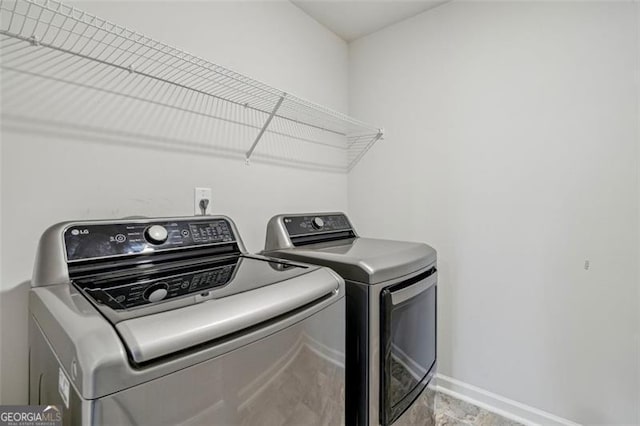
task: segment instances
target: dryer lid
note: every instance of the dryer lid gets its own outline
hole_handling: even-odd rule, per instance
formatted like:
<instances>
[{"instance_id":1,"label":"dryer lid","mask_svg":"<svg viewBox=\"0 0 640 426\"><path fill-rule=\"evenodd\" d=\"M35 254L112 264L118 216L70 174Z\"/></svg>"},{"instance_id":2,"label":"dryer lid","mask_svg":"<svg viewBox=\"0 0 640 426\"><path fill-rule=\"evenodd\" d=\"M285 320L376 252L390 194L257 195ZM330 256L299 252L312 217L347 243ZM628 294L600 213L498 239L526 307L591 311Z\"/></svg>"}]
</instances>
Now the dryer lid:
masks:
<instances>
[{"instance_id":1,"label":"dryer lid","mask_svg":"<svg viewBox=\"0 0 640 426\"><path fill-rule=\"evenodd\" d=\"M329 267L335 271L347 280L371 284L375 284L407 275L436 263L436 251L428 244L390 240L357 237L339 241L327 242L265 252L266 255L307 262Z\"/></svg>"}]
</instances>

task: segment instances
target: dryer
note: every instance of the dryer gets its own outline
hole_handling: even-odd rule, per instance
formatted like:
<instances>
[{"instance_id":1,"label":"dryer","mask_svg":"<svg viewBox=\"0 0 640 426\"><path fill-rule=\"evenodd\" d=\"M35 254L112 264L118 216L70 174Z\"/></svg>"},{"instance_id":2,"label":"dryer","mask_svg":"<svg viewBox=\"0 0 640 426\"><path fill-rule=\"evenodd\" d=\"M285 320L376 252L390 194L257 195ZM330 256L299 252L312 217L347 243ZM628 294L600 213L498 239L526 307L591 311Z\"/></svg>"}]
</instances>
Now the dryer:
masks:
<instances>
[{"instance_id":1,"label":"dryer","mask_svg":"<svg viewBox=\"0 0 640 426\"><path fill-rule=\"evenodd\" d=\"M313 213L309 214L282 214L274 217L268 222L264 255L330 267L345 279L347 300L346 315L347 333L346 364L346 424L369 425L389 425L397 421L423 393L436 371L437 287L436 251L427 244L360 237L344 213ZM418 419L413 414L410 423L434 424L433 395L424 395L426 410L418 410Z\"/></svg>"}]
</instances>

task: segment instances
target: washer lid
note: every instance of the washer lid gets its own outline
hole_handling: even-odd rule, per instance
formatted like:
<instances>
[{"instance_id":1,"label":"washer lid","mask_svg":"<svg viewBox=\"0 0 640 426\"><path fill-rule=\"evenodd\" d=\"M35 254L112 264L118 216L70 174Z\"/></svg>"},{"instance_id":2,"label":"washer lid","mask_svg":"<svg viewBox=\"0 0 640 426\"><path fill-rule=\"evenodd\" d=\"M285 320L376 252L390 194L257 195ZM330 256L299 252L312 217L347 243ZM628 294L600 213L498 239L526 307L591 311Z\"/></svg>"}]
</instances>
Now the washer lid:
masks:
<instances>
[{"instance_id":1,"label":"washer lid","mask_svg":"<svg viewBox=\"0 0 640 426\"><path fill-rule=\"evenodd\" d=\"M228 336L234 336L243 331L250 334L257 326L309 305L339 294L341 282L339 278L324 268L316 268L301 276L285 280L251 290L166 312L134 318L117 323L115 327L124 342L133 361L139 364L146 362Z\"/></svg>"},{"instance_id":2,"label":"washer lid","mask_svg":"<svg viewBox=\"0 0 640 426\"><path fill-rule=\"evenodd\" d=\"M409 242L356 237L345 240L307 245L293 248L275 250L265 252L266 255L307 262L332 268L345 279L370 284L374 284L393 279L409 274L426 267L436 262L436 251L426 244Z\"/></svg>"}]
</instances>

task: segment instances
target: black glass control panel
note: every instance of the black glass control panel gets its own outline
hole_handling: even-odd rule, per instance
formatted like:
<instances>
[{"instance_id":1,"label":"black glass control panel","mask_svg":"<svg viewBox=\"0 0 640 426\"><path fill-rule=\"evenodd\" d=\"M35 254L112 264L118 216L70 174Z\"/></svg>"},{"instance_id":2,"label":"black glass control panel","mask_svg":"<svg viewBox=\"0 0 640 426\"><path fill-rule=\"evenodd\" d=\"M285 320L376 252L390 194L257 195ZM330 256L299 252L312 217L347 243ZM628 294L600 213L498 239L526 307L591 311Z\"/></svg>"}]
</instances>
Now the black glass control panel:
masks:
<instances>
[{"instance_id":1,"label":"black glass control panel","mask_svg":"<svg viewBox=\"0 0 640 426\"><path fill-rule=\"evenodd\" d=\"M155 279L134 281L129 283L110 286L104 284L97 288L86 287L82 281L74 282L76 286L80 288L96 302L116 310L128 309L172 299L191 294L204 293L212 289L221 287L230 282L234 275L238 262L238 258L213 267L199 270L195 272L182 273Z\"/></svg>"},{"instance_id":2,"label":"black glass control panel","mask_svg":"<svg viewBox=\"0 0 640 426\"><path fill-rule=\"evenodd\" d=\"M65 230L64 239L67 258L69 262L81 260L140 253L208 244L229 243L236 240L229 222L224 219L213 219L195 221L195 220L137 223L72 225Z\"/></svg>"},{"instance_id":3,"label":"black glass control panel","mask_svg":"<svg viewBox=\"0 0 640 426\"><path fill-rule=\"evenodd\" d=\"M346 216L342 214L330 214L327 215L293 216L284 218L284 224L290 236L294 236L341 231L350 231L352 228Z\"/></svg>"}]
</instances>

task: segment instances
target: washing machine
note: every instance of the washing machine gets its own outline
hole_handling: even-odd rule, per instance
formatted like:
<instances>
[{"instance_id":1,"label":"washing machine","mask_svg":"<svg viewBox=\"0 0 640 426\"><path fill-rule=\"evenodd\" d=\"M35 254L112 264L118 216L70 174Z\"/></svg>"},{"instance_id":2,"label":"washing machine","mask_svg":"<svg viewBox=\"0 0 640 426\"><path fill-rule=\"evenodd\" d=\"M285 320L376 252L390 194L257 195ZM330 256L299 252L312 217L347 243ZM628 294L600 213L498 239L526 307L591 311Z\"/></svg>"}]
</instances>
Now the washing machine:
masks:
<instances>
[{"instance_id":1,"label":"washing machine","mask_svg":"<svg viewBox=\"0 0 640 426\"><path fill-rule=\"evenodd\" d=\"M434 394L427 387L436 371L437 299L437 286L436 251L427 244L359 237L345 213L315 213L311 214L284 214L273 217L267 225L265 249L262 254L277 258L311 263L332 268L345 279L347 299L346 318L347 331L346 366L346 422L351 425L434 424Z\"/></svg>"},{"instance_id":2,"label":"washing machine","mask_svg":"<svg viewBox=\"0 0 640 426\"><path fill-rule=\"evenodd\" d=\"M29 297L29 404L60 406L64 425L225 425L344 424L345 371L344 279L328 268L248 254L232 219L222 216L197 217L65 222L51 227L41 237Z\"/></svg>"}]
</instances>

